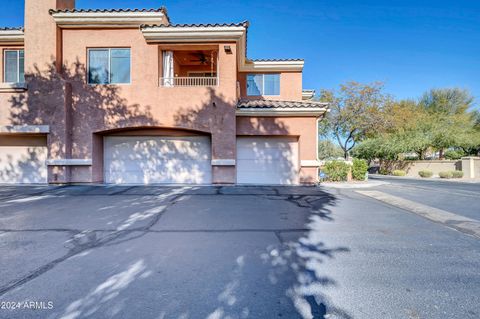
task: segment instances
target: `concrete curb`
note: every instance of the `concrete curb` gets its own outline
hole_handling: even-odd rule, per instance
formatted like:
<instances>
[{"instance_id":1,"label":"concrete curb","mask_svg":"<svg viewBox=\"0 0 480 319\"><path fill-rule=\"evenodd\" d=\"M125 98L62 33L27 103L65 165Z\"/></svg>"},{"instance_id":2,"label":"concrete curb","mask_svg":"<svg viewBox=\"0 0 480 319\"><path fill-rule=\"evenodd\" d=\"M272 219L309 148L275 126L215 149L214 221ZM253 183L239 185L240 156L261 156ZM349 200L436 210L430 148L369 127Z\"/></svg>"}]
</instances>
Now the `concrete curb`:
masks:
<instances>
[{"instance_id":1,"label":"concrete curb","mask_svg":"<svg viewBox=\"0 0 480 319\"><path fill-rule=\"evenodd\" d=\"M389 182L381 181L369 181L367 182L324 182L319 184L320 187L334 188L341 189L354 189L369 188L390 184Z\"/></svg>"},{"instance_id":2,"label":"concrete curb","mask_svg":"<svg viewBox=\"0 0 480 319\"><path fill-rule=\"evenodd\" d=\"M463 233L468 234L480 239L480 221L472 219L446 211L425 205L412 201L378 191L356 191L360 194L408 211L423 217L429 220L442 224L447 227L454 229Z\"/></svg>"},{"instance_id":3,"label":"concrete curb","mask_svg":"<svg viewBox=\"0 0 480 319\"><path fill-rule=\"evenodd\" d=\"M381 179L402 180L422 181L431 182L435 182L456 183L464 183L471 184L480 183L480 179L477 178L473 179L464 178L460 179L443 179L438 177L432 178L427 178L399 176L385 175L373 174L369 174L369 178L374 179Z\"/></svg>"}]
</instances>

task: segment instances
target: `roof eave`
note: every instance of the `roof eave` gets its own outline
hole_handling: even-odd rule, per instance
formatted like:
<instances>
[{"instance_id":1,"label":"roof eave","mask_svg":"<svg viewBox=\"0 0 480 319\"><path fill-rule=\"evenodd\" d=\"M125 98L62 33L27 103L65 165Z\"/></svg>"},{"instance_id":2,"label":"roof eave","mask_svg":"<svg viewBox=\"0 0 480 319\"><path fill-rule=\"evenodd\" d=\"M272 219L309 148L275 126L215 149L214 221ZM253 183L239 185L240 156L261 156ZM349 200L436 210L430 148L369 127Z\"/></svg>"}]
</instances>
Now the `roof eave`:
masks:
<instances>
[{"instance_id":1,"label":"roof eave","mask_svg":"<svg viewBox=\"0 0 480 319\"><path fill-rule=\"evenodd\" d=\"M320 107L316 108L307 107L303 108L237 108L236 113L237 116L247 116L278 117L301 117L310 116L319 117L323 115L328 111L328 107Z\"/></svg>"},{"instance_id":2,"label":"roof eave","mask_svg":"<svg viewBox=\"0 0 480 319\"><path fill-rule=\"evenodd\" d=\"M304 60L287 60L283 61L249 61L240 66L240 72L258 72L265 71L263 72L273 71L271 72L280 71L297 71L302 72L304 65Z\"/></svg>"},{"instance_id":3,"label":"roof eave","mask_svg":"<svg viewBox=\"0 0 480 319\"><path fill-rule=\"evenodd\" d=\"M3 45L8 44L17 45L21 44L22 46L24 42L24 31L22 30L15 30L8 29L4 30L0 30L0 43Z\"/></svg>"},{"instance_id":4,"label":"roof eave","mask_svg":"<svg viewBox=\"0 0 480 319\"><path fill-rule=\"evenodd\" d=\"M165 18L168 22L168 17L162 12L108 12L77 12L51 12L52 17L58 26L62 28L100 27L117 28L133 27L137 28L142 25L149 24L162 23Z\"/></svg>"},{"instance_id":5,"label":"roof eave","mask_svg":"<svg viewBox=\"0 0 480 319\"><path fill-rule=\"evenodd\" d=\"M148 43L171 43L178 42L176 43L203 42L217 42L221 41L232 42L236 42L241 41L245 34L246 27L242 26L233 26L207 27L209 26L201 27L189 27L155 26L142 26L141 30L145 38Z\"/></svg>"}]
</instances>

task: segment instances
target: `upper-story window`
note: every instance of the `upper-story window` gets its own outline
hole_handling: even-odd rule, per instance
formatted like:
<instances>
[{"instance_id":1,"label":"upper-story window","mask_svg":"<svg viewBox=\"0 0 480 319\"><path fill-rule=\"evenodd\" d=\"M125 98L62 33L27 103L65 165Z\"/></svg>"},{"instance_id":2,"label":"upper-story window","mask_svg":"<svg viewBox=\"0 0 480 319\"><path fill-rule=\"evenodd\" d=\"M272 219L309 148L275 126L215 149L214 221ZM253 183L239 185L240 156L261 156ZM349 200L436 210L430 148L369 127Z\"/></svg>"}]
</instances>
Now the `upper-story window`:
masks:
<instances>
[{"instance_id":1,"label":"upper-story window","mask_svg":"<svg viewBox=\"0 0 480 319\"><path fill-rule=\"evenodd\" d=\"M280 95L280 74L247 74L247 95L250 96L273 95Z\"/></svg>"},{"instance_id":2,"label":"upper-story window","mask_svg":"<svg viewBox=\"0 0 480 319\"><path fill-rule=\"evenodd\" d=\"M100 49L88 49L88 84L126 84L130 83L131 73L131 60L130 49L126 48L104 48Z\"/></svg>"},{"instance_id":3,"label":"upper-story window","mask_svg":"<svg viewBox=\"0 0 480 319\"><path fill-rule=\"evenodd\" d=\"M20 50L4 50L4 82L9 83L16 83L25 82L24 75L24 49Z\"/></svg>"}]
</instances>

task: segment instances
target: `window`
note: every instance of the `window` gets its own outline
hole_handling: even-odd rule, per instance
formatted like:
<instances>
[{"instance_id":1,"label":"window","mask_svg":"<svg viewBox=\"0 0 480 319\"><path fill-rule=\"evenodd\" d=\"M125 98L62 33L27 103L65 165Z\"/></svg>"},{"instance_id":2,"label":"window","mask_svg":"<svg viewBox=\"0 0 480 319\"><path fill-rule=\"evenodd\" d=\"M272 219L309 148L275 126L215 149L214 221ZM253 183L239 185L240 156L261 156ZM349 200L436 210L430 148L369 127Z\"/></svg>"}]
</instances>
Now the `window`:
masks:
<instances>
[{"instance_id":1,"label":"window","mask_svg":"<svg viewBox=\"0 0 480 319\"><path fill-rule=\"evenodd\" d=\"M247 95L251 96L270 95L280 95L280 74L247 74Z\"/></svg>"},{"instance_id":2,"label":"window","mask_svg":"<svg viewBox=\"0 0 480 319\"><path fill-rule=\"evenodd\" d=\"M4 82L9 83L14 83L25 82L24 75L24 50L4 50Z\"/></svg>"},{"instance_id":3,"label":"window","mask_svg":"<svg viewBox=\"0 0 480 319\"><path fill-rule=\"evenodd\" d=\"M88 84L115 84L130 83L131 71L131 64L130 49L123 49L112 48L110 49L88 49Z\"/></svg>"}]
</instances>

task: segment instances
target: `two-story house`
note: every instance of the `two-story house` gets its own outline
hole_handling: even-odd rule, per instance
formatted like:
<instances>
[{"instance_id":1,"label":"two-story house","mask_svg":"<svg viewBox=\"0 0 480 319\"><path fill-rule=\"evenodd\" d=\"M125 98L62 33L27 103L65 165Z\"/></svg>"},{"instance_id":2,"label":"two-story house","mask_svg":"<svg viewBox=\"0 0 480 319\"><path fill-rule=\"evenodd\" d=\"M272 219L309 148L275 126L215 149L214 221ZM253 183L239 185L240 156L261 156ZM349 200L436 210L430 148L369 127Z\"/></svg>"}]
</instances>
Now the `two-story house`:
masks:
<instances>
[{"instance_id":1,"label":"two-story house","mask_svg":"<svg viewBox=\"0 0 480 319\"><path fill-rule=\"evenodd\" d=\"M302 91L303 60L252 60L247 58L247 40L248 22L225 24L173 24L165 9L86 10L75 9L75 0L25 0L25 26L17 29L7 28L0 29L1 73L0 94L0 183L118 183L253 184L295 184L316 182L318 172L317 147L317 124L326 111L326 104L310 101L313 91Z\"/></svg>"}]
</instances>

